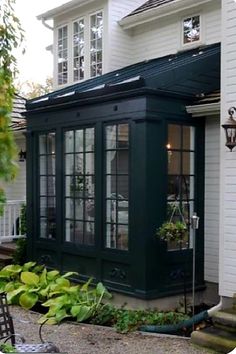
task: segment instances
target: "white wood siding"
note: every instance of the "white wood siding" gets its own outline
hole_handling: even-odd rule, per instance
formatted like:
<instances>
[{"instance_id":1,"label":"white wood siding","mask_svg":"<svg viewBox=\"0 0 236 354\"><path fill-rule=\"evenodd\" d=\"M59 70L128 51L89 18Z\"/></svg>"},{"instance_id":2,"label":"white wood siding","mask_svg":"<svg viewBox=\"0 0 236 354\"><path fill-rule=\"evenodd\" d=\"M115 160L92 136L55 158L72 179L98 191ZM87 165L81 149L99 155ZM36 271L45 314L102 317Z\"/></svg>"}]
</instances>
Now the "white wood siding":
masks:
<instances>
[{"instance_id":1,"label":"white wood siding","mask_svg":"<svg viewBox=\"0 0 236 354\"><path fill-rule=\"evenodd\" d=\"M219 174L220 168L219 164L220 146L219 142L220 136L220 120L219 115L215 117L210 117L206 119L205 138L205 280L218 283L219 279Z\"/></svg>"},{"instance_id":2,"label":"white wood siding","mask_svg":"<svg viewBox=\"0 0 236 354\"><path fill-rule=\"evenodd\" d=\"M202 27L203 35L202 44L211 44L220 42L221 38L221 16L220 1L216 0L214 1L216 2L200 6L197 6L190 11L186 11L170 16L158 19L148 24L144 24L139 26L134 30L132 43L133 47L132 53L133 62L138 62L144 60L163 56L174 53L185 48L190 50L191 46L183 47L181 43L182 33L181 23L182 24L183 17L200 14L202 17Z\"/></svg>"},{"instance_id":3,"label":"white wood siding","mask_svg":"<svg viewBox=\"0 0 236 354\"><path fill-rule=\"evenodd\" d=\"M16 178L13 182L6 185L5 189L7 200L25 200L26 198L26 161L22 162L18 162L19 168L18 174ZM25 137L23 134L20 133L15 136L18 151L19 153L21 149L24 151L26 150Z\"/></svg>"},{"instance_id":4,"label":"white wood siding","mask_svg":"<svg viewBox=\"0 0 236 354\"><path fill-rule=\"evenodd\" d=\"M109 50L108 55L109 55L109 59L108 71L112 71L128 65L133 62L133 54L131 48L133 39L131 31L124 31L121 27L118 22L120 20L132 11L144 3L144 0L118 0L110 0L109 3L108 15L109 21L109 26L108 33L109 31L108 46Z\"/></svg>"},{"instance_id":5,"label":"white wood siding","mask_svg":"<svg viewBox=\"0 0 236 354\"><path fill-rule=\"evenodd\" d=\"M236 292L236 151L230 152L225 146L225 138L223 130L221 128L221 158L220 209L220 275L219 292L221 296L232 297ZM229 107L236 105L236 3L232 0L222 0L222 39L221 70L221 93L222 97L221 110L221 124L224 123L228 115L227 111Z\"/></svg>"}]
</instances>

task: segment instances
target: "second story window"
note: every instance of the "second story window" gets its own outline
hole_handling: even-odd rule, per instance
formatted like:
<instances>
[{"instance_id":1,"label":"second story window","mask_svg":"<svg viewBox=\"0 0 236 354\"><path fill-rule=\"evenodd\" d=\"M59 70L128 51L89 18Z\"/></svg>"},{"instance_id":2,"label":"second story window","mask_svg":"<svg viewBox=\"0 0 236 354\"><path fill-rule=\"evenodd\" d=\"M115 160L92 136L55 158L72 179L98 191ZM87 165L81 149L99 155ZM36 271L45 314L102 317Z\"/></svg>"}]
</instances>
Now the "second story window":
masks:
<instances>
[{"instance_id":1,"label":"second story window","mask_svg":"<svg viewBox=\"0 0 236 354\"><path fill-rule=\"evenodd\" d=\"M200 41L200 16L198 15L196 16L194 16L186 18L183 21L183 43L184 45Z\"/></svg>"},{"instance_id":2,"label":"second story window","mask_svg":"<svg viewBox=\"0 0 236 354\"><path fill-rule=\"evenodd\" d=\"M84 51L85 51L84 30L84 19L80 19L80 20L74 22L73 27L73 80L76 81L84 79L84 61L85 55Z\"/></svg>"},{"instance_id":3,"label":"second story window","mask_svg":"<svg viewBox=\"0 0 236 354\"><path fill-rule=\"evenodd\" d=\"M103 57L102 57L103 35L103 13L101 12L97 12L97 13L90 16L90 75L91 77L95 77L101 75L102 75Z\"/></svg>"},{"instance_id":4,"label":"second story window","mask_svg":"<svg viewBox=\"0 0 236 354\"><path fill-rule=\"evenodd\" d=\"M57 51L58 55L57 60L58 82L59 85L67 84L68 80L68 30L67 26L64 26L58 29L58 36Z\"/></svg>"}]
</instances>

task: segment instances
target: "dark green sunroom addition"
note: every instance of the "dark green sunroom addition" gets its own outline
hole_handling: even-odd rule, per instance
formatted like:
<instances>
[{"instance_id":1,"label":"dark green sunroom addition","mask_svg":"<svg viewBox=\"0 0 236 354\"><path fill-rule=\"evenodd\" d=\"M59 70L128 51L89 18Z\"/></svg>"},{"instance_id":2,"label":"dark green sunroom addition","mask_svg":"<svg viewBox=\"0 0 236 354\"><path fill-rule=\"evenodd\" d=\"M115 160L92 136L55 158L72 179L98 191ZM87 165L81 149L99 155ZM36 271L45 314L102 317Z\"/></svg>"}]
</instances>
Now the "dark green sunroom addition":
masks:
<instances>
[{"instance_id":1,"label":"dark green sunroom addition","mask_svg":"<svg viewBox=\"0 0 236 354\"><path fill-rule=\"evenodd\" d=\"M156 237L156 230L169 216L170 211L177 205L182 211L184 217L187 221L194 211L200 216L201 221L196 241L197 271L196 288L204 287L204 119L196 120L186 113L185 106L191 104L204 93L212 92L220 87L220 45L212 45L136 64L57 91L30 101L27 105L27 184L28 250L30 258L64 271L73 270L78 272L82 281L90 277L102 282L111 289L144 299L151 299L178 293L191 287L192 245L192 233L188 227L188 236L180 249L176 243L164 244Z\"/></svg>"}]
</instances>

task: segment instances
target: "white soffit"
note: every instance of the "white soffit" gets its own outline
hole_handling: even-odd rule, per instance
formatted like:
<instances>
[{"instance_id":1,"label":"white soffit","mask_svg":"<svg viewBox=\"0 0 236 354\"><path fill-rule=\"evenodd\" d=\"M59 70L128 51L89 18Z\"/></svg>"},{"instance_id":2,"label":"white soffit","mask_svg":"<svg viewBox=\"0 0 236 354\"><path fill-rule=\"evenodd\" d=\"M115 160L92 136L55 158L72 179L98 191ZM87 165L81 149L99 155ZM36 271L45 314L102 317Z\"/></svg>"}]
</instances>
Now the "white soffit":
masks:
<instances>
[{"instance_id":1,"label":"white soffit","mask_svg":"<svg viewBox=\"0 0 236 354\"><path fill-rule=\"evenodd\" d=\"M220 102L216 102L214 103L202 104L198 105L186 106L186 111L191 114L192 114L193 117L209 116L212 115L220 114Z\"/></svg>"},{"instance_id":2,"label":"white soffit","mask_svg":"<svg viewBox=\"0 0 236 354\"><path fill-rule=\"evenodd\" d=\"M64 4L52 9L45 12L37 16L38 21L39 20L43 20L45 21L53 19L55 17L75 9L80 7L96 1L97 0L74 0L67 2Z\"/></svg>"}]
</instances>

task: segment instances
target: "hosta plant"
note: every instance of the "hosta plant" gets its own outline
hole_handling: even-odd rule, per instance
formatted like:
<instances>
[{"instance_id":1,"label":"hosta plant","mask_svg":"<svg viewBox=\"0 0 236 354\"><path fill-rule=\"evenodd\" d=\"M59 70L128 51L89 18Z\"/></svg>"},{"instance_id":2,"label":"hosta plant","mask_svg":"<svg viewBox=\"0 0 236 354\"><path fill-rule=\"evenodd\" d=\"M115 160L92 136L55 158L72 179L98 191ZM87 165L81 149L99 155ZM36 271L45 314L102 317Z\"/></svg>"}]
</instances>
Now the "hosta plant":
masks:
<instances>
[{"instance_id":1,"label":"hosta plant","mask_svg":"<svg viewBox=\"0 0 236 354\"><path fill-rule=\"evenodd\" d=\"M74 272L68 272L62 275L56 270L47 270L44 266L40 266L33 262L27 262L23 266L17 265L9 265L3 268L0 272L0 291L6 292L9 303L14 304L18 304L26 309L30 309L39 302L43 307L48 307L48 312L41 318L41 322L47 321L49 323L59 322L66 317L72 317L79 321L84 321L94 314L100 306L103 299L111 296L102 284L98 283L96 287L90 287L91 279L82 285L75 285L67 278L78 274Z\"/></svg>"}]
</instances>

